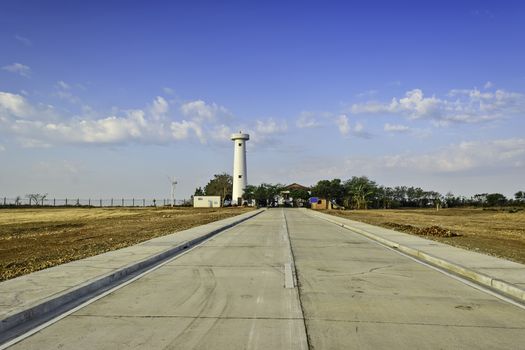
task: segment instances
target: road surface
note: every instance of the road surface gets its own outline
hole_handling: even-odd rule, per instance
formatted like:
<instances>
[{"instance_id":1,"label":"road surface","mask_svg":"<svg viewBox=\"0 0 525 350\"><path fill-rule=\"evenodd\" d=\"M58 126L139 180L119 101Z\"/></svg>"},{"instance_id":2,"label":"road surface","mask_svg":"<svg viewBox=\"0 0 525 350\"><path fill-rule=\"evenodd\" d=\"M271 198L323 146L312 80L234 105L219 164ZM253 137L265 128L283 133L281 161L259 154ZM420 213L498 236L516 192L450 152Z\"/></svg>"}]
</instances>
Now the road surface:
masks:
<instances>
[{"instance_id":1,"label":"road surface","mask_svg":"<svg viewBox=\"0 0 525 350\"><path fill-rule=\"evenodd\" d=\"M271 209L226 231L148 274L81 309L14 345L12 349L95 349L136 348L159 349L481 349L523 349L525 342L525 310L510 304L399 254L348 230L309 215L302 209ZM294 283L294 263L299 286Z\"/></svg>"}]
</instances>

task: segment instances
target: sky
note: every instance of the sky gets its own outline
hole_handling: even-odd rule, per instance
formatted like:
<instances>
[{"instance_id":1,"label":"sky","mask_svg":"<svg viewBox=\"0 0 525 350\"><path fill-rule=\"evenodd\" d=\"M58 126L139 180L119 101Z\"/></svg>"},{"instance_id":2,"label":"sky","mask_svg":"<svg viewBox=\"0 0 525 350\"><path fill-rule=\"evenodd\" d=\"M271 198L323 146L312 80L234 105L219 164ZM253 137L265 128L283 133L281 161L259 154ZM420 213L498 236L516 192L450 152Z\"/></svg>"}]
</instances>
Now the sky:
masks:
<instances>
[{"instance_id":1,"label":"sky","mask_svg":"<svg viewBox=\"0 0 525 350\"><path fill-rule=\"evenodd\" d=\"M485 192L500 192L510 197L525 186L525 3L521 1L78 1L17 1L0 1L0 196L12 197L32 193L48 193L50 197L111 198L170 198L169 177L177 177L176 198L188 198L215 174L233 171L233 145L230 134L241 130L250 134L247 151L248 184L273 183L313 185L320 180L364 175L385 186L405 185L468 196Z\"/></svg>"}]
</instances>

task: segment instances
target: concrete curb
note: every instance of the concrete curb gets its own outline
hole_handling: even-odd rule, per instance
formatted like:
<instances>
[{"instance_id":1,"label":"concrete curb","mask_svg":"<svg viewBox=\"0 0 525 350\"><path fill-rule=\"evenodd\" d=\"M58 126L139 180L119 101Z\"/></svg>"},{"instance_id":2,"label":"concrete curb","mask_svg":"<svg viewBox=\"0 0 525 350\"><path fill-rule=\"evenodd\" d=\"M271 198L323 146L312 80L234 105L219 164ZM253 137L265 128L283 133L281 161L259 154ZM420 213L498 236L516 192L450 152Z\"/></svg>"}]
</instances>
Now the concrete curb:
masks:
<instances>
[{"instance_id":1,"label":"concrete curb","mask_svg":"<svg viewBox=\"0 0 525 350\"><path fill-rule=\"evenodd\" d=\"M322 213L314 212L307 210L308 214L310 215L335 224L344 228L362 235L382 244L400 251L406 254L466 278L484 286L489 287L505 295L523 302L525 301L525 290L511 283L496 278L442 258L436 257L421 250L402 245L396 242L383 238L364 230L347 225L335 219L331 215Z\"/></svg>"},{"instance_id":2,"label":"concrete curb","mask_svg":"<svg viewBox=\"0 0 525 350\"><path fill-rule=\"evenodd\" d=\"M79 285L73 287L63 292L46 298L22 311L16 311L0 320L0 344L5 342L28 330L37 326L49 320L66 311L71 309L96 296L124 282L154 266L175 256L180 252L188 249L219 233L239 224L262 213L266 209L260 209L249 215L241 218L228 224L219 227L194 239L184 242L176 246L154 255L133 263L129 264L109 273L97 277Z\"/></svg>"}]
</instances>

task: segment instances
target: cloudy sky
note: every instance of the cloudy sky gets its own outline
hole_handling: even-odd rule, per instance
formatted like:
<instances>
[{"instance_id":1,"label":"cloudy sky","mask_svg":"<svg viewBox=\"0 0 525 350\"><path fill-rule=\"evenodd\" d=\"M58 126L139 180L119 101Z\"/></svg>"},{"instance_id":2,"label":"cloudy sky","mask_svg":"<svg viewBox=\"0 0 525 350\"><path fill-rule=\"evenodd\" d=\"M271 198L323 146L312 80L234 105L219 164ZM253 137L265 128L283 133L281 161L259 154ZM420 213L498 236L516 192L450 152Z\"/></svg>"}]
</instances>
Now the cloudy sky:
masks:
<instances>
[{"instance_id":1,"label":"cloudy sky","mask_svg":"<svg viewBox=\"0 0 525 350\"><path fill-rule=\"evenodd\" d=\"M215 173L232 171L233 146L228 134L240 130L251 134L248 150L248 181L252 184L267 182L314 184L317 180L365 175L384 185L410 185L468 196L480 192L501 192L509 196L525 187L525 3L521 1L275 1L190 1L182 2L136 1L20 1L0 2L0 197L44 192L57 197L169 197L168 175L179 178L178 198L187 198Z\"/></svg>"}]
</instances>

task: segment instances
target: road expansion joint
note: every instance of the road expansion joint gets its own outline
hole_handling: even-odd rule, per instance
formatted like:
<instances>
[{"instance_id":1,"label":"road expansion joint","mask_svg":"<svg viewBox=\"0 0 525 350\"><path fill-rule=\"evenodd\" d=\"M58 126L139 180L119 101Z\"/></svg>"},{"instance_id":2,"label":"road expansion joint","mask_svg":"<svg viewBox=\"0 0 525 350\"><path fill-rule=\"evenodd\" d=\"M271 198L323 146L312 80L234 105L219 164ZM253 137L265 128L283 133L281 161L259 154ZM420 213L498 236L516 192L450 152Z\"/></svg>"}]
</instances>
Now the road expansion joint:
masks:
<instances>
[{"instance_id":1,"label":"road expansion joint","mask_svg":"<svg viewBox=\"0 0 525 350\"><path fill-rule=\"evenodd\" d=\"M291 266L294 278L294 282L296 287L297 292L297 296L299 303L300 308L303 322L304 330L306 337L307 348L309 349L313 348L311 338L305 317L304 304L303 306L302 295L300 285L298 278L299 273L295 264L295 256L293 247L292 242L290 238L290 233L287 220L285 213L283 209L281 209L282 215L284 222L284 227L286 235L286 240L287 240L290 252Z\"/></svg>"},{"instance_id":2,"label":"road expansion joint","mask_svg":"<svg viewBox=\"0 0 525 350\"><path fill-rule=\"evenodd\" d=\"M254 316L207 316L199 315L201 316L181 315L98 315L78 314L74 314L69 316L73 318L89 318L112 319L202 319L225 320L270 320L287 321L291 320L296 321L301 321L304 319L301 317L276 317Z\"/></svg>"},{"instance_id":3,"label":"road expansion joint","mask_svg":"<svg viewBox=\"0 0 525 350\"><path fill-rule=\"evenodd\" d=\"M251 265L214 265L206 264L198 265L180 264L182 265L175 264L171 264L164 267L167 269L188 268L221 268L234 270L237 269L269 269L267 268L276 269L280 269L282 266L282 264L273 264Z\"/></svg>"},{"instance_id":4,"label":"road expansion joint","mask_svg":"<svg viewBox=\"0 0 525 350\"><path fill-rule=\"evenodd\" d=\"M463 328L486 329L497 329L520 330L525 330L525 327L494 326L482 325L472 325L433 323L421 322L398 322L390 321L368 320L350 320L336 319L324 318L306 317L305 321L322 322L347 323L362 324L374 324L397 325L420 326L436 327L453 328Z\"/></svg>"}]
</instances>

